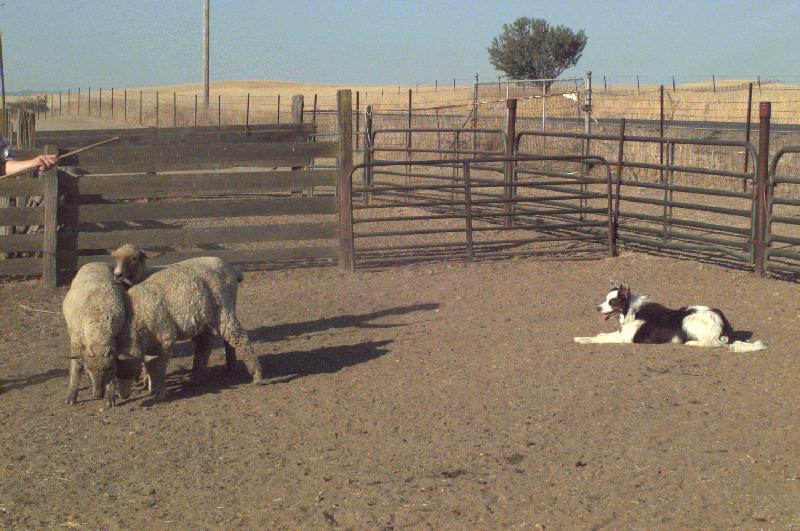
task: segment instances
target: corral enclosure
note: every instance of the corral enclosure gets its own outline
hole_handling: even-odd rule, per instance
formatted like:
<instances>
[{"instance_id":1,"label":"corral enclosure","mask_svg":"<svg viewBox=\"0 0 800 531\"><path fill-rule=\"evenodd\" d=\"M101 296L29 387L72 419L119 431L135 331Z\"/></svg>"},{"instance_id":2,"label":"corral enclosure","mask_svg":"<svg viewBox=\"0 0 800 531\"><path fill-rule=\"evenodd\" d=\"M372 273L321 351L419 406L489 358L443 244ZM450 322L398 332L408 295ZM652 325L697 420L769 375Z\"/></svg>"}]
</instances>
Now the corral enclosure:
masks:
<instances>
[{"instance_id":1,"label":"corral enclosure","mask_svg":"<svg viewBox=\"0 0 800 531\"><path fill-rule=\"evenodd\" d=\"M777 244L794 261L797 175L780 171L780 154L771 149L776 169L761 174L755 148L748 168L726 166L750 148L741 141L673 137L543 131L503 120L492 126L412 127L362 124L351 144L369 162L343 180L331 157L349 162L341 138L302 126L254 125L229 129L126 131L134 150L121 144L75 162L56 198L67 213L77 186L78 227L2 237L29 246L8 251L33 253L44 240L71 246L69 266L101 256L125 238L144 244L158 238L167 262L193 253L218 254L264 270L266 258L297 266L293 249L326 247L328 255L310 257L334 262L342 249L342 211L351 213L355 274L331 267L248 272L240 290L238 312L254 343L270 385L247 386L244 371L226 377L216 347L209 383L197 389L188 383L190 348L171 363L169 399L152 405L141 392L111 411L88 399L72 409L61 405L65 391L65 331L58 312L65 288L41 292L31 281L0 284L4 310L0 319L4 395L0 523L12 527L96 526L277 527L474 527L791 526L800 523L797 507L800 457L793 442L800 402L795 350L800 319L796 284L758 278L748 272L756 258L755 212L769 214L773 230L763 264L774 272ZM611 329L594 312L612 276L668 305L705 304L723 308L737 330L769 342L769 351L743 356L678 346L578 346L571 337ZM53 133L60 149L81 145L115 132ZM235 136L236 168L200 168L217 157ZM54 179L14 183L13 196L45 193ZM154 144L181 135L202 135L191 150ZM464 260L520 255L557 261L509 260L463 264ZM6 218L34 225L42 221L26 207ZM90 173L120 169L123 160L132 162L138 175ZM48 256L7 259L44 267ZM696 162L710 148L727 155ZM685 261L656 257L659 253L681 254ZM766 186L753 195L759 174ZM607 257L616 244L623 255Z\"/></svg>"}]
</instances>

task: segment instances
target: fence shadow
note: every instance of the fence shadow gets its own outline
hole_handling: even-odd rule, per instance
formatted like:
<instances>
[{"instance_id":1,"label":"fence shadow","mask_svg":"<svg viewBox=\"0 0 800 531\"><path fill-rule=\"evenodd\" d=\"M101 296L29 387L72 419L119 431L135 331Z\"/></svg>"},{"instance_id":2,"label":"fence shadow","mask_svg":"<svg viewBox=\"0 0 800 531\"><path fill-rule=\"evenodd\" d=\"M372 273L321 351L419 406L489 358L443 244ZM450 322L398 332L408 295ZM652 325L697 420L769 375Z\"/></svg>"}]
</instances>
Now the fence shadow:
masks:
<instances>
[{"instance_id":1,"label":"fence shadow","mask_svg":"<svg viewBox=\"0 0 800 531\"><path fill-rule=\"evenodd\" d=\"M397 316L420 311L432 311L439 307L439 303L424 303L415 305L395 307L359 315L350 314L329 318L324 318L310 321L270 326L263 326L249 331L250 342L257 342L272 341L305 334L339 328L355 328L378 329L394 328L405 325L393 323L387 324L372 323L372 321L389 316Z\"/></svg>"},{"instance_id":2,"label":"fence shadow","mask_svg":"<svg viewBox=\"0 0 800 531\"><path fill-rule=\"evenodd\" d=\"M17 378L0 379L0 394L3 394L9 391L22 389L31 386L40 384L54 378L62 378L68 375L68 369L51 369L46 372L29 376Z\"/></svg>"},{"instance_id":3,"label":"fence shadow","mask_svg":"<svg viewBox=\"0 0 800 531\"><path fill-rule=\"evenodd\" d=\"M334 373L344 368L364 363L382 356L389 352L388 347L394 340L382 340L330 347L323 347L307 351L293 351L270 355L261 356L260 360L265 377L269 378L272 384L287 383L295 379L315 374Z\"/></svg>"}]
</instances>

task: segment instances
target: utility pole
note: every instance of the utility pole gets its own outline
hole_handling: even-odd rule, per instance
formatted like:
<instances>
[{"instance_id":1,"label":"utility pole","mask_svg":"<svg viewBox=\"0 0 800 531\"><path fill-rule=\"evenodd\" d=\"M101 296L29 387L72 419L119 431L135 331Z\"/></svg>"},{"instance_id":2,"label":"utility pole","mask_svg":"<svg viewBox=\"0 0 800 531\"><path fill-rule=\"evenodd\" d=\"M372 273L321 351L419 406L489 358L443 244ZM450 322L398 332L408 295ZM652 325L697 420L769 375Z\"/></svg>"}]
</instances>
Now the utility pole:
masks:
<instances>
[{"instance_id":1,"label":"utility pole","mask_svg":"<svg viewBox=\"0 0 800 531\"><path fill-rule=\"evenodd\" d=\"M0 90L2 94L2 114L0 132L4 137L8 136L7 123L6 97L5 90L5 86L3 62L2 33L0 33Z\"/></svg>"},{"instance_id":2,"label":"utility pole","mask_svg":"<svg viewBox=\"0 0 800 531\"><path fill-rule=\"evenodd\" d=\"M209 105L209 40L210 32L209 28L210 10L210 0L204 0L204 15L203 38L203 102L207 108Z\"/></svg>"}]
</instances>

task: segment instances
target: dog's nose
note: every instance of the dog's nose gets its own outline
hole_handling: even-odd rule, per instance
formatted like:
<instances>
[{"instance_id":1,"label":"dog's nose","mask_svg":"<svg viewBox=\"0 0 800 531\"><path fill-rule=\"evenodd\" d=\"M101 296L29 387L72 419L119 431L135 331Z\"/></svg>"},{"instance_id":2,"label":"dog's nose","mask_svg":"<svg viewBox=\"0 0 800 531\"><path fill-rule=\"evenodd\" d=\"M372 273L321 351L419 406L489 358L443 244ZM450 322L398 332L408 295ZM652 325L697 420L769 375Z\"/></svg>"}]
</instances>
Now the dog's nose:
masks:
<instances>
[{"instance_id":1,"label":"dog's nose","mask_svg":"<svg viewBox=\"0 0 800 531\"><path fill-rule=\"evenodd\" d=\"M602 307L603 306L599 305L595 307L598 312L602 312Z\"/></svg>"}]
</instances>

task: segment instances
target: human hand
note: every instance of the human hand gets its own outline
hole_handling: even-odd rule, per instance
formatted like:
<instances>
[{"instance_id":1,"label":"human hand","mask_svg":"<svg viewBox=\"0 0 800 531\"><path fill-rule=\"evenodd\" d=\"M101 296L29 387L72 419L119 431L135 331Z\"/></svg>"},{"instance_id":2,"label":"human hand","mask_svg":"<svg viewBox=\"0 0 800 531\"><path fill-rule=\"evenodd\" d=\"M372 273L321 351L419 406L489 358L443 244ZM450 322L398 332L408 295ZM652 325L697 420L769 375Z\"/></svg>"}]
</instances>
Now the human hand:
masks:
<instances>
[{"instance_id":1,"label":"human hand","mask_svg":"<svg viewBox=\"0 0 800 531\"><path fill-rule=\"evenodd\" d=\"M34 159L36 167L41 171L45 171L50 169L57 164L57 157L53 155L40 155Z\"/></svg>"}]
</instances>

